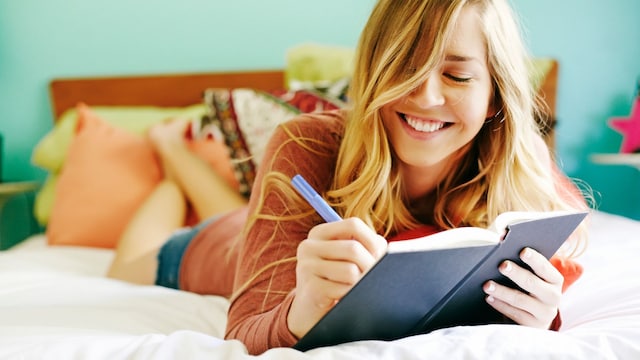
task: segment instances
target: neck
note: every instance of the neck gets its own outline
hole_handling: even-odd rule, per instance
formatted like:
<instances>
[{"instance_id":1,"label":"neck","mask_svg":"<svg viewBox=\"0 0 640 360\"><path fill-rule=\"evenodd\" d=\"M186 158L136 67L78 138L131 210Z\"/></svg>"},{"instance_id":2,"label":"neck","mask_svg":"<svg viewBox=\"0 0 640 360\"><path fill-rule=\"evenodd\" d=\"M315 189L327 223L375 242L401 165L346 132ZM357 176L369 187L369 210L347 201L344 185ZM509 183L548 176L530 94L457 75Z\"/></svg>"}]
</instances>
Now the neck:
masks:
<instances>
[{"instance_id":1,"label":"neck","mask_svg":"<svg viewBox=\"0 0 640 360\"><path fill-rule=\"evenodd\" d=\"M421 167L405 165L401 166L400 170L407 198L411 202L423 198L431 194L435 189L438 184L442 182L449 173L456 170L456 165L459 159L450 157L436 164Z\"/></svg>"},{"instance_id":2,"label":"neck","mask_svg":"<svg viewBox=\"0 0 640 360\"><path fill-rule=\"evenodd\" d=\"M441 183L449 174L460 170L464 156L470 151L472 144L471 142L449 156L434 164L422 166L413 166L406 164L401 164L399 169L404 184L406 197L411 202L429 195L433 192L437 185Z\"/></svg>"}]
</instances>

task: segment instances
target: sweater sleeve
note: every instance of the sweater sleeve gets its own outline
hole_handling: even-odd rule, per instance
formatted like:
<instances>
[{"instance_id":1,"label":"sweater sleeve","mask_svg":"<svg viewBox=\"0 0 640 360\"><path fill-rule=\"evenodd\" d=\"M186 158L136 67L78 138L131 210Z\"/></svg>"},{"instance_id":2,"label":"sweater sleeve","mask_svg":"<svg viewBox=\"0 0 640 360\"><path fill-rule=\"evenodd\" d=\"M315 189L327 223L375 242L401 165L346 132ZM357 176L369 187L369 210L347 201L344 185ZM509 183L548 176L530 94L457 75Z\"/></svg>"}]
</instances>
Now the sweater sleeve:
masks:
<instances>
[{"instance_id":1,"label":"sweater sleeve","mask_svg":"<svg viewBox=\"0 0 640 360\"><path fill-rule=\"evenodd\" d=\"M249 205L249 219L239 251L239 258L229 312L226 333L226 339L237 339L243 342L251 354L259 354L273 347L291 347L298 339L289 331L287 323L288 312L295 295L296 276L295 272L297 246L306 236L311 227L321 222L319 216L295 194L293 187L286 185L294 174L300 173L321 192L327 189L332 178L342 125L342 117L337 113L303 115L277 129L269 142L255 180Z\"/></svg>"}]
</instances>

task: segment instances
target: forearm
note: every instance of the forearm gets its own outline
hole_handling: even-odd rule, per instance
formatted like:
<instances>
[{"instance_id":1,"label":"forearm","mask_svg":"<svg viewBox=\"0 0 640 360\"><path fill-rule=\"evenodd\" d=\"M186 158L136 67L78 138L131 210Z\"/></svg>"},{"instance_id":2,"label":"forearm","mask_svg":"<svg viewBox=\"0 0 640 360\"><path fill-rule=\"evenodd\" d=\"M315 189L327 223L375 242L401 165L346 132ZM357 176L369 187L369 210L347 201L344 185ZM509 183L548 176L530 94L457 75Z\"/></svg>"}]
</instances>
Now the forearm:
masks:
<instances>
[{"instance_id":1,"label":"forearm","mask_svg":"<svg viewBox=\"0 0 640 360\"><path fill-rule=\"evenodd\" d=\"M259 167L252 193L248 211L250 219L244 240L239 250L239 264L236 269L233 300L228 311L227 337L242 340L251 354L257 354L274 347L287 347L295 344L298 340L289 330L287 319L296 290L296 253L299 243L306 238L308 231L321 220L317 216L300 217L295 206L296 202L287 196L288 191L280 191L278 187L264 178L269 170L289 178L298 173L316 185L320 192L327 188L337 155L337 148L313 147L319 143L328 144L339 136L342 124L339 118L318 115L318 118L301 117L286 128L295 134L291 135L281 127L276 129L265 150L263 163ZM291 136L302 139L316 139L319 141L307 141L308 147L291 140Z\"/></svg>"},{"instance_id":2,"label":"forearm","mask_svg":"<svg viewBox=\"0 0 640 360\"><path fill-rule=\"evenodd\" d=\"M237 208L245 204L246 200L236 191L206 162L193 153L187 146L186 142L170 142L156 148L163 161L165 168L170 171L175 181L181 188L200 217L205 218Z\"/></svg>"},{"instance_id":3,"label":"forearm","mask_svg":"<svg viewBox=\"0 0 640 360\"><path fill-rule=\"evenodd\" d=\"M297 342L297 338L289 331L286 321L287 316L294 294L290 293L283 302L269 311L259 314L247 316L241 321L234 321L242 314L238 314L244 309L251 308L246 304L239 306L232 306L230 310L230 321L227 327L225 339L236 339L241 341L247 348L250 354L255 355L261 354L269 349L279 347L291 347Z\"/></svg>"}]
</instances>

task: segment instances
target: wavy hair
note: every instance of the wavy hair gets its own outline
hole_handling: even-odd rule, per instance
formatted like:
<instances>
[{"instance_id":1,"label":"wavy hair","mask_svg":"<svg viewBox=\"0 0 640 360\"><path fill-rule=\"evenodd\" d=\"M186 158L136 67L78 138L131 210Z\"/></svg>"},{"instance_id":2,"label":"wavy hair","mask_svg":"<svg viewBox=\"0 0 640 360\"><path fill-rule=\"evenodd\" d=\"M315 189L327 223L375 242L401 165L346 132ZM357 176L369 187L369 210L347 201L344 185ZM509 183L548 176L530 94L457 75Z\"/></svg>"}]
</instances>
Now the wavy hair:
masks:
<instances>
[{"instance_id":1,"label":"wavy hair","mask_svg":"<svg viewBox=\"0 0 640 360\"><path fill-rule=\"evenodd\" d=\"M487 48L487 62L494 89L493 104L500 111L484 125L467 154L460 160L459 170L448 174L438 186L434 212L434 224L444 229L461 226L486 226L501 212L515 210L574 210L578 194L558 194L553 175L536 156L541 133L534 118L541 113L541 101L537 98L529 74L529 56L523 43L517 18L505 0L380 0L376 5L360 37L349 95L352 108L347 120L344 137L350 141L341 143L333 184L327 195L335 207L346 217L355 216L362 219L381 234L388 235L417 226L418 222L407 208L402 181L383 123L380 111L384 105L397 100L415 90L443 58L446 46L463 8L473 6L478 12Z\"/></svg>"},{"instance_id":2,"label":"wavy hair","mask_svg":"<svg viewBox=\"0 0 640 360\"><path fill-rule=\"evenodd\" d=\"M380 115L382 107L407 95L417 88L444 57L447 44L463 9L470 5L477 10L486 44L487 61L494 91L492 102L498 113L487 121L475 138L469 150L459 161L458 170L447 174L435 190L437 194L433 212L434 224L443 229L464 226L486 227L501 213L507 211L541 211L586 209L583 194L567 191L555 185L559 180L538 157L542 135L535 119L542 113L543 102L538 99L530 77L530 57L524 45L518 20L506 0L378 0L363 31L357 48L353 75L349 90L350 107L345 124L344 139L340 146L332 183L325 195L332 206L344 217L358 217L385 237L421 225L408 208L403 181ZM262 198L271 190L299 202L303 202L280 173L268 169L265 174L261 188ZM261 213L263 201L259 200L256 212L251 216L246 231L259 219L279 221ZM584 248L584 228L567 252L575 253ZM308 212L280 218L284 221L300 221L309 216ZM291 140L303 147L308 139L295 138L294 132L283 127Z\"/></svg>"},{"instance_id":3,"label":"wavy hair","mask_svg":"<svg viewBox=\"0 0 640 360\"><path fill-rule=\"evenodd\" d=\"M437 186L433 216L434 224L443 229L464 226L486 227L501 213L507 211L541 211L586 209L583 194L566 190L556 184L559 179L538 156L540 151L541 135L535 119L541 112L542 103L536 96L529 73L529 56L522 40L517 19L506 0L378 0L359 40L349 94L350 103L333 178L325 197L343 217L359 217L380 234L386 237L421 225L410 211L402 178L381 117L381 107L407 95L417 88L444 57L446 46L463 9L470 5L477 10L486 44L487 62L494 92L492 105L499 110L495 116L487 120L466 153L460 158L457 170L447 174ZM265 163L264 175L255 209L245 228L245 236L258 220L272 221L275 235L283 221L302 221L312 227L314 214L291 187L286 175L274 170L273 161ZM249 277L235 292L234 297L245 291L256 278L267 271L275 278L281 266L291 266L295 261L295 255L268 264L258 264L263 252L258 252ZM285 146L293 142L321 155L325 153L323 145L314 140L297 136L298 132L283 124L287 140L275 151L274 160ZM586 244L586 230L585 223L563 250L567 255L578 254ZM266 194L283 199L282 203L291 204L285 212L279 215L263 213ZM260 292L284 297L287 291L273 288L270 280ZM264 241L263 251L276 239L272 237ZM263 308L269 300L265 297ZM295 248L287 252L295 254Z\"/></svg>"}]
</instances>

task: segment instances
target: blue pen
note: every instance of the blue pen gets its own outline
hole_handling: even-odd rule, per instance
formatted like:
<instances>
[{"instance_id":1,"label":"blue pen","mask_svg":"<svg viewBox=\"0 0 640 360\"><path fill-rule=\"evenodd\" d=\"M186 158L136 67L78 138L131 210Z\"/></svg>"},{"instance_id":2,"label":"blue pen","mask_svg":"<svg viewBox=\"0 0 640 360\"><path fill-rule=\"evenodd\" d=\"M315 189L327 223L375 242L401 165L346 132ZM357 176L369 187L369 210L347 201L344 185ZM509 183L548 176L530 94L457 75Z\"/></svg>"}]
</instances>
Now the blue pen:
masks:
<instances>
[{"instance_id":1,"label":"blue pen","mask_svg":"<svg viewBox=\"0 0 640 360\"><path fill-rule=\"evenodd\" d=\"M292 184L305 199L326 222L332 222L342 220L340 216L329 205L308 183L302 176L298 174L293 177L291 181Z\"/></svg>"}]
</instances>

